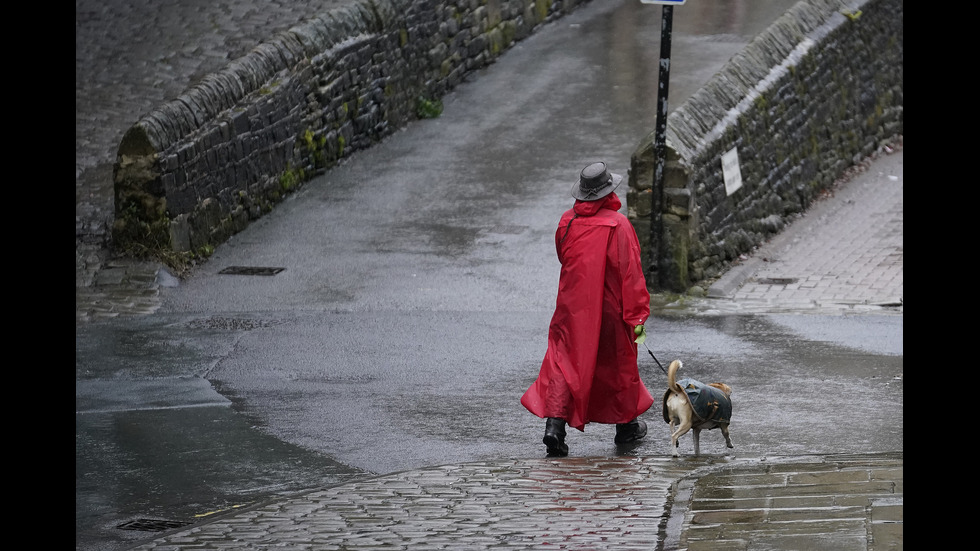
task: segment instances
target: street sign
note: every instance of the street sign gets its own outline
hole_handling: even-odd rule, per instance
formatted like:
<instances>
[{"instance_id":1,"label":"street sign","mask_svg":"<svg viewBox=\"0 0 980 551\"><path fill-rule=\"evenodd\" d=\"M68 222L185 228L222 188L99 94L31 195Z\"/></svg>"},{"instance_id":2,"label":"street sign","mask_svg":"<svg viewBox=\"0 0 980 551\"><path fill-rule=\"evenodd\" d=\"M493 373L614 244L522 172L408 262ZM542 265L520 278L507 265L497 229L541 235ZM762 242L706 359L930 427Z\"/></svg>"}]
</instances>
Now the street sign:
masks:
<instances>
[{"instance_id":1,"label":"street sign","mask_svg":"<svg viewBox=\"0 0 980 551\"><path fill-rule=\"evenodd\" d=\"M683 5L687 0L640 0L641 3L646 4L658 4L675 6L676 5Z\"/></svg>"}]
</instances>

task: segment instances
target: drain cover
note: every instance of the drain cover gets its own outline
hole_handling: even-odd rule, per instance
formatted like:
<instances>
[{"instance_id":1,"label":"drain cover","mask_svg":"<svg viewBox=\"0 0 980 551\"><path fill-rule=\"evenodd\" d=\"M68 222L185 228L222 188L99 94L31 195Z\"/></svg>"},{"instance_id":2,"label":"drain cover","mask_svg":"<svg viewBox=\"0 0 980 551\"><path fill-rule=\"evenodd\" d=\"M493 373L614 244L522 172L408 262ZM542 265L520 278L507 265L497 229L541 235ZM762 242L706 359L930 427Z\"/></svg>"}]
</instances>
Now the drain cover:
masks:
<instances>
[{"instance_id":1,"label":"drain cover","mask_svg":"<svg viewBox=\"0 0 980 551\"><path fill-rule=\"evenodd\" d=\"M135 519L121 524L117 526L118 529L129 530L158 532L190 525L192 522L183 521L152 519Z\"/></svg>"},{"instance_id":2,"label":"drain cover","mask_svg":"<svg viewBox=\"0 0 980 551\"><path fill-rule=\"evenodd\" d=\"M786 285L795 283L799 280L796 278L763 278L757 280L757 283L767 285Z\"/></svg>"},{"instance_id":3,"label":"drain cover","mask_svg":"<svg viewBox=\"0 0 980 551\"><path fill-rule=\"evenodd\" d=\"M272 276L277 274L286 269L285 268L279 267L260 267L238 266L230 266L219 271L219 274L240 275Z\"/></svg>"}]
</instances>

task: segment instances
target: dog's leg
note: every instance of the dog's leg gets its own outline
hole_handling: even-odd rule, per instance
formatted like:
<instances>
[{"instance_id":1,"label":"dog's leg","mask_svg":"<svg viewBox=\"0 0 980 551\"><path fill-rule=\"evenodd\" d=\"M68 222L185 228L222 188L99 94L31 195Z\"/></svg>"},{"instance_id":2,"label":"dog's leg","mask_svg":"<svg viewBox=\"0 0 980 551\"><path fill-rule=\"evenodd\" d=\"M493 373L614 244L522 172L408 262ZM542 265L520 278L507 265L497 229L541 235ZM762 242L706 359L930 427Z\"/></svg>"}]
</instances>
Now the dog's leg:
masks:
<instances>
[{"instance_id":1,"label":"dog's leg","mask_svg":"<svg viewBox=\"0 0 980 551\"><path fill-rule=\"evenodd\" d=\"M675 436L676 428L676 421L672 418L669 424L670 432L671 433L670 444L672 454L675 458L678 454L677 449L678 442Z\"/></svg>"},{"instance_id":2,"label":"dog's leg","mask_svg":"<svg viewBox=\"0 0 980 551\"><path fill-rule=\"evenodd\" d=\"M693 428L692 434L695 452L695 456L700 456L700 445L699 447L700 439L700 434L701 430L697 428Z\"/></svg>"},{"instance_id":3,"label":"dog's leg","mask_svg":"<svg viewBox=\"0 0 980 551\"><path fill-rule=\"evenodd\" d=\"M672 455L676 457L677 455L677 448L678 442L674 435L676 431L677 422L675 418L671 418L669 423L669 427L671 435L670 439Z\"/></svg>"},{"instance_id":4,"label":"dog's leg","mask_svg":"<svg viewBox=\"0 0 980 551\"><path fill-rule=\"evenodd\" d=\"M733 444L730 437L728 425L721 425L720 428L724 437L725 437L726 443L728 448L734 448Z\"/></svg>"},{"instance_id":5,"label":"dog's leg","mask_svg":"<svg viewBox=\"0 0 980 551\"><path fill-rule=\"evenodd\" d=\"M678 391L672 392L666 401L666 405L669 412L670 425L671 431L671 452L674 457L679 457L679 439L691 429L693 421L693 412L683 389L679 389ZM675 365L680 363L676 361L671 366L672 372L675 371Z\"/></svg>"},{"instance_id":6,"label":"dog's leg","mask_svg":"<svg viewBox=\"0 0 980 551\"><path fill-rule=\"evenodd\" d=\"M672 451L672 455L676 458L679 454L678 448L679 446L679 438L685 434L691 429L690 421L682 419L681 421L671 435Z\"/></svg>"}]
</instances>

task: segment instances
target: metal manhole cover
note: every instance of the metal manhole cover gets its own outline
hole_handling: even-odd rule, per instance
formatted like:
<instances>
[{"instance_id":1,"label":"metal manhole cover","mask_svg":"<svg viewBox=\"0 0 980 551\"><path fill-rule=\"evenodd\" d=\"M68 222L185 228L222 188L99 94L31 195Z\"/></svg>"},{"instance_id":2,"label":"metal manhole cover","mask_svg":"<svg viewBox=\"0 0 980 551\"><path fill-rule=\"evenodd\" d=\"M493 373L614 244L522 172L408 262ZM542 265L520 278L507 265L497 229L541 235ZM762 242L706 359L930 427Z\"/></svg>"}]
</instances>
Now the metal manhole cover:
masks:
<instances>
[{"instance_id":1,"label":"metal manhole cover","mask_svg":"<svg viewBox=\"0 0 980 551\"><path fill-rule=\"evenodd\" d=\"M757 280L757 283L765 285L786 285L796 283L798 280L798 278L763 278Z\"/></svg>"},{"instance_id":2,"label":"metal manhole cover","mask_svg":"<svg viewBox=\"0 0 980 551\"><path fill-rule=\"evenodd\" d=\"M121 524L117 526L118 529L129 530L158 532L176 528L180 528L192 524L192 522L183 521L152 519L135 519Z\"/></svg>"},{"instance_id":3,"label":"metal manhole cover","mask_svg":"<svg viewBox=\"0 0 980 551\"><path fill-rule=\"evenodd\" d=\"M193 328L198 329L220 329L243 330L251 330L257 328L273 327L283 322L279 320L252 319L244 318L232 318L217 316L213 316L206 319L200 319L192 320L188 325Z\"/></svg>"},{"instance_id":4,"label":"metal manhole cover","mask_svg":"<svg viewBox=\"0 0 980 551\"><path fill-rule=\"evenodd\" d=\"M260 267L238 266L229 266L218 272L219 274L236 275L246 275L271 276L275 275L285 270L285 268L279 267Z\"/></svg>"}]
</instances>

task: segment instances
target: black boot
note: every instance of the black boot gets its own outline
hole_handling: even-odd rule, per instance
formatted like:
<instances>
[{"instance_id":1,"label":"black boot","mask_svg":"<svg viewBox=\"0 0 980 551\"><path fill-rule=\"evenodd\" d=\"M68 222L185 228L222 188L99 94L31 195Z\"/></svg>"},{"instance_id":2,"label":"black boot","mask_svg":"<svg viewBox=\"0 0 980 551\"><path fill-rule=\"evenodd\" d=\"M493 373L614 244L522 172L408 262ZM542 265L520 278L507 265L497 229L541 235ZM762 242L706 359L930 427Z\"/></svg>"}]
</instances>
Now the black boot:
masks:
<instances>
[{"instance_id":1,"label":"black boot","mask_svg":"<svg viewBox=\"0 0 980 551\"><path fill-rule=\"evenodd\" d=\"M620 444L628 443L640 440L647 434L647 426L645 422L641 420L635 419L627 423L616 425L616 430L615 443Z\"/></svg>"},{"instance_id":2,"label":"black boot","mask_svg":"<svg viewBox=\"0 0 980 551\"><path fill-rule=\"evenodd\" d=\"M568 447L564 442L566 434L565 427L566 423L563 419L555 418L547 418L546 423L546 428L543 442L547 447L547 456L568 456Z\"/></svg>"}]
</instances>

